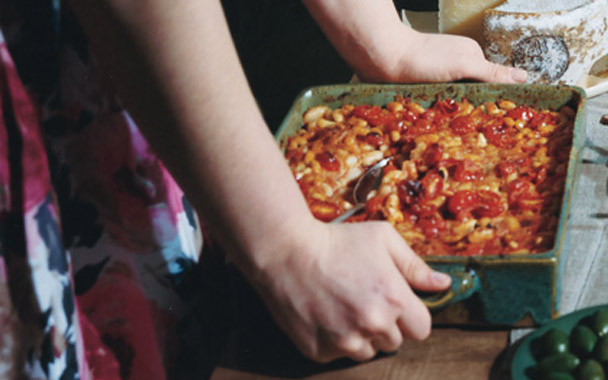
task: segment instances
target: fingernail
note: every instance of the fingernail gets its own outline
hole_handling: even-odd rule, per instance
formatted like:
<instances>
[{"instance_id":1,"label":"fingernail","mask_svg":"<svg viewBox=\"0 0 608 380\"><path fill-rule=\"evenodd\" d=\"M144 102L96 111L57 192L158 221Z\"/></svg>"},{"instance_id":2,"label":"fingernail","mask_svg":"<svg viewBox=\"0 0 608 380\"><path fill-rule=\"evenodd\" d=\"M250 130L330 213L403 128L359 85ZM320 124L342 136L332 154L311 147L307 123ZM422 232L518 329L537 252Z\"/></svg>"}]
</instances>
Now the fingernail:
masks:
<instances>
[{"instance_id":1,"label":"fingernail","mask_svg":"<svg viewBox=\"0 0 608 380\"><path fill-rule=\"evenodd\" d=\"M441 286L446 286L450 285L451 281L451 276L445 273L434 271L431 274L432 281Z\"/></svg>"},{"instance_id":2,"label":"fingernail","mask_svg":"<svg viewBox=\"0 0 608 380\"><path fill-rule=\"evenodd\" d=\"M528 75L528 73L524 70L512 67L510 70L511 79L519 83L525 83L527 79Z\"/></svg>"}]
</instances>

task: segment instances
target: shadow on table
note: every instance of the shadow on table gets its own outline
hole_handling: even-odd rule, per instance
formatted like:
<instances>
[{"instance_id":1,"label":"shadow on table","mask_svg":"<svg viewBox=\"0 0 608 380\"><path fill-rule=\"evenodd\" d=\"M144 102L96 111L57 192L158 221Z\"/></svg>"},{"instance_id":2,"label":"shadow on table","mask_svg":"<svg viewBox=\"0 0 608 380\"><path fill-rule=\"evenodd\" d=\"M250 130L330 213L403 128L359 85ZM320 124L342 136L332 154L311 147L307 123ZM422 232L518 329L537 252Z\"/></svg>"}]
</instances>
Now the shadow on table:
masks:
<instances>
[{"instance_id":1,"label":"shadow on table","mask_svg":"<svg viewBox=\"0 0 608 380\"><path fill-rule=\"evenodd\" d=\"M243 278L238 273L231 273L231 293L234 298L231 315L231 332L224 350L219 362L219 367L253 375L287 379L294 378L302 378L347 369L361 364L344 358L327 364L320 364L307 359L300 353L289 339L276 325L265 306L258 296ZM517 347L510 347L499 355L493 364L489 380L500 380L509 379L509 370L512 354ZM456 327L460 330L474 331L486 331L485 327L445 326L440 327L452 328ZM375 360L387 359L395 355L381 354Z\"/></svg>"},{"instance_id":2,"label":"shadow on table","mask_svg":"<svg viewBox=\"0 0 608 380\"><path fill-rule=\"evenodd\" d=\"M521 345L525 337L520 339L513 344L508 345L498 356L491 367L490 374L488 378L490 380L511 380L511 367L514 356L517 350Z\"/></svg>"},{"instance_id":3,"label":"shadow on table","mask_svg":"<svg viewBox=\"0 0 608 380\"><path fill-rule=\"evenodd\" d=\"M276 324L265 306L257 294L239 274L231 273L231 293L235 298L232 321L233 327L222 356L219 363L219 367L273 377L288 378L299 378L330 371L347 368L359 364L353 360L343 359L325 364L320 364L308 359L301 354L287 336Z\"/></svg>"}]
</instances>

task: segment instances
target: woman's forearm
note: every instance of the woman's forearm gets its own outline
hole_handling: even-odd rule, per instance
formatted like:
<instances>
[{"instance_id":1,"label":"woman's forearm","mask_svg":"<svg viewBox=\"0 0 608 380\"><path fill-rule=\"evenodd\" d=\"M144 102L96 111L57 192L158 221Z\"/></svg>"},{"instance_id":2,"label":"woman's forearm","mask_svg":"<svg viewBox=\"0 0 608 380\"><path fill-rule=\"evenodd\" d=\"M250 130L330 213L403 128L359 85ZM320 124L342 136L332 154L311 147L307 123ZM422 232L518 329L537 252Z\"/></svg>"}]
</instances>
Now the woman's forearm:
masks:
<instances>
[{"instance_id":1,"label":"woman's forearm","mask_svg":"<svg viewBox=\"0 0 608 380\"><path fill-rule=\"evenodd\" d=\"M386 0L373 1L365 0L301 0L321 27L339 53L355 71L358 74L368 80L384 80L388 75L394 58L391 51L382 47L399 37L398 44L407 45L410 35L400 20L392 1ZM394 52L399 52L398 47Z\"/></svg>"},{"instance_id":2,"label":"woman's forearm","mask_svg":"<svg viewBox=\"0 0 608 380\"><path fill-rule=\"evenodd\" d=\"M257 257L232 257L246 271L251 266L264 266L264 253L281 249L264 244L291 244L280 240L281 236L292 236L298 225L311 221L312 217L284 160L265 124L248 87L230 36L219 1L197 1L171 2L163 0L110 0L86 3L74 0L73 4L85 27L102 62L113 76L121 98L157 153L176 178L189 198L220 241L231 252L256 252Z\"/></svg>"}]
</instances>

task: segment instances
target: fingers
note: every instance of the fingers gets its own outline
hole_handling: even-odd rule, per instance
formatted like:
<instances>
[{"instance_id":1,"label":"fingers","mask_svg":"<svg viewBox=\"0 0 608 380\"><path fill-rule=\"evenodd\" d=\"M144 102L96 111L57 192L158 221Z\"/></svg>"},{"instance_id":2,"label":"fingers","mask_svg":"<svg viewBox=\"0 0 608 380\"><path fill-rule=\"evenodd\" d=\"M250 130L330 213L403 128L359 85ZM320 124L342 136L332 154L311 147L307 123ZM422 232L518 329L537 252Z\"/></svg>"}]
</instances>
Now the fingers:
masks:
<instances>
[{"instance_id":1,"label":"fingers","mask_svg":"<svg viewBox=\"0 0 608 380\"><path fill-rule=\"evenodd\" d=\"M361 343L357 350L354 350L347 353L347 357L348 357L356 361L366 361L371 359L375 356L377 352L375 348L374 348L369 340L365 340L361 339L360 341Z\"/></svg>"},{"instance_id":2,"label":"fingers","mask_svg":"<svg viewBox=\"0 0 608 380\"><path fill-rule=\"evenodd\" d=\"M397 323L391 325L386 327L383 331L378 333L372 339L372 344L374 348L380 351L389 352L395 351L402 345L403 341L403 336L401 331Z\"/></svg>"},{"instance_id":3,"label":"fingers","mask_svg":"<svg viewBox=\"0 0 608 380\"><path fill-rule=\"evenodd\" d=\"M416 255L399 235L389 234L394 237L389 239L389 249L394 261L395 265L409 285L414 288L425 291L439 291L447 289L451 283L451 277L446 274L432 270L420 257ZM402 308L397 320L397 324L402 332L404 336L417 340L423 340L429 336L431 329L431 318L428 310L414 293L410 287L404 286L400 293L401 304L407 306Z\"/></svg>"},{"instance_id":4,"label":"fingers","mask_svg":"<svg viewBox=\"0 0 608 380\"><path fill-rule=\"evenodd\" d=\"M335 340L327 338L320 338L320 347L325 351L320 351L317 355L309 356L312 359L321 363L326 363L340 358L347 357L356 361L366 361L371 359L377 354L377 348L372 344L372 340L369 338L356 333L350 333Z\"/></svg>"},{"instance_id":5,"label":"fingers","mask_svg":"<svg viewBox=\"0 0 608 380\"><path fill-rule=\"evenodd\" d=\"M420 257L416 255L400 236L395 236L390 240L391 244L389 247L390 252L397 267L406 280L413 288L424 291L439 291L444 290L450 286L451 282L451 277L446 274L432 270Z\"/></svg>"},{"instance_id":6,"label":"fingers","mask_svg":"<svg viewBox=\"0 0 608 380\"><path fill-rule=\"evenodd\" d=\"M366 361L375 357L378 351L390 352L395 351L400 347L403 342L403 335L398 323L393 322L391 325L385 326L380 330L372 335L372 336L353 334L338 340L334 345L325 343L323 346L328 347L334 346L336 348L330 352L326 352L314 359L321 362L328 362L343 357L347 357L356 361Z\"/></svg>"},{"instance_id":7,"label":"fingers","mask_svg":"<svg viewBox=\"0 0 608 380\"><path fill-rule=\"evenodd\" d=\"M380 308L372 308L363 313L362 312L355 330L345 336L339 337L325 347L332 346L336 347L333 357L346 356L354 360L361 361L369 360L375 356L378 351L390 352L395 351L400 347L403 342L403 335L394 314Z\"/></svg>"},{"instance_id":8,"label":"fingers","mask_svg":"<svg viewBox=\"0 0 608 380\"><path fill-rule=\"evenodd\" d=\"M456 72L460 71L458 79L467 78L485 82L502 83L525 83L527 79L528 75L526 71L518 68L505 66L488 61L485 57L481 48L478 43L471 39L457 36L453 43L461 53L460 58L453 61L457 68Z\"/></svg>"},{"instance_id":9,"label":"fingers","mask_svg":"<svg viewBox=\"0 0 608 380\"><path fill-rule=\"evenodd\" d=\"M472 71L471 78L486 82L505 83L525 83L527 79L527 71L513 67L509 67L483 60L479 64L479 70Z\"/></svg>"},{"instance_id":10,"label":"fingers","mask_svg":"<svg viewBox=\"0 0 608 380\"><path fill-rule=\"evenodd\" d=\"M397 322L398 326L405 336L411 338L411 339L420 341L425 339L430 335L431 329L431 317L427 308L421 303L419 299L412 294L415 299L415 303L418 307L407 310L398 317Z\"/></svg>"}]
</instances>

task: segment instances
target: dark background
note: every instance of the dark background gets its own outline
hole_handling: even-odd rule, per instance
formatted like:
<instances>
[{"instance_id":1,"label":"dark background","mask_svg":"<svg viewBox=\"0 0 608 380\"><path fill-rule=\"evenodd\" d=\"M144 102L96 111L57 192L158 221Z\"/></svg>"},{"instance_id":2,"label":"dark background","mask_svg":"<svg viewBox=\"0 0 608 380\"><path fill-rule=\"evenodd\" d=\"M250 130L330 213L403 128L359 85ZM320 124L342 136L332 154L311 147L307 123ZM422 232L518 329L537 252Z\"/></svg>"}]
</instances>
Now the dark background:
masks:
<instances>
[{"instance_id":1,"label":"dark background","mask_svg":"<svg viewBox=\"0 0 608 380\"><path fill-rule=\"evenodd\" d=\"M343 83L350 80L353 73L329 43L300 0L222 0L224 8L237 49L251 87L266 120L272 131L275 132L297 95L304 89L313 85ZM437 10L437 0L394 0L396 8L423 11Z\"/></svg>"}]
</instances>

